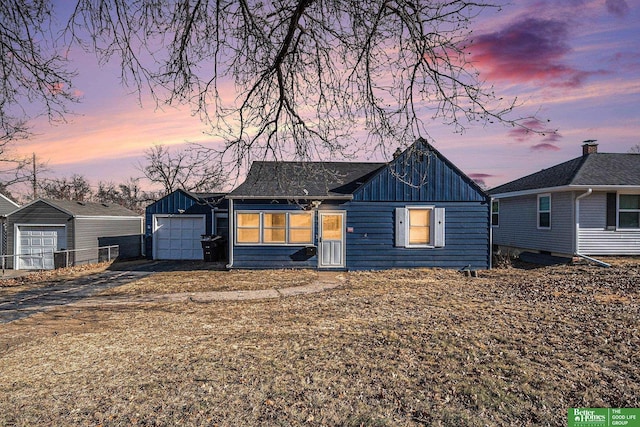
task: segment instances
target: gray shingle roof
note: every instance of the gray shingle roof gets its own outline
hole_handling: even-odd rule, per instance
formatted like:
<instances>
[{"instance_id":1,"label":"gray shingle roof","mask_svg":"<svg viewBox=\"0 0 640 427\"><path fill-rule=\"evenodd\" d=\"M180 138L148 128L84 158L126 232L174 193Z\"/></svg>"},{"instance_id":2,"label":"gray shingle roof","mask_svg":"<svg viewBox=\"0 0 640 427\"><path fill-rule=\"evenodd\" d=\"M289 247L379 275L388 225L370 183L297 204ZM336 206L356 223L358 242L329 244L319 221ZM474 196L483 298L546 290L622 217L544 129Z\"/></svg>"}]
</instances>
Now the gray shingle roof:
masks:
<instances>
[{"instance_id":1,"label":"gray shingle roof","mask_svg":"<svg viewBox=\"0 0 640 427\"><path fill-rule=\"evenodd\" d=\"M64 200L41 199L45 202L59 209L76 216L141 216L134 212L122 206L115 204L88 202L83 202Z\"/></svg>"},{"instance_id":2,"label":"gray shingle roof","mask_svg":"<svg viewBox=\"0 0 640 427\"><path fill-rule=\"evenodd\" d=\"M279 162L255 161L252 165L245 181L228 195L232 198L266 198L299 199L341 197L349 196L375 173L388 164L386 163L318 162Z\"/></svg>"},{"instance_id":3,"label":"gray shingle roof","mask_svg":"<svg viewBox=\"0 0 640 427\"><path fill-rule=\"evenodd\" d=\"M640 185L640 154L604 153L592 153L568 161L488 190L490 194L496 194L573 185L596 186L635 186Z\"/></svg>"}]
</instances>

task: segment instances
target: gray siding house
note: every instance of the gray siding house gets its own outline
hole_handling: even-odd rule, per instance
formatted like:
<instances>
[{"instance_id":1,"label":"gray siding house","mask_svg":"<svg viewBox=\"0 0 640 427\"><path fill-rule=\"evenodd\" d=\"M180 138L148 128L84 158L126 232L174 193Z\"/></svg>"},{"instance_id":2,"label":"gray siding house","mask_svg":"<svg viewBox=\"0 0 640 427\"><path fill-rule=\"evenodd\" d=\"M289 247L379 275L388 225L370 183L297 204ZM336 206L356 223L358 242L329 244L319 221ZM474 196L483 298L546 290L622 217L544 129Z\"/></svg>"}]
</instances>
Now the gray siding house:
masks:
<instances>
[{"instance_id":1,"label":"gray siding house","mask_svg":"<svg viewBox=\"0 0 640 427\"><path fill-rule=\"evenodd\" d=\"M141 255L143 227L143 218L135 213L119 205L85 202L38 199L16 210L7 216L7 255L16 255L7 259L9 269L54 269L54 252L64 250L73 250L69 255L76 265L98 260L98 246L120 245L120 257L133 257Z\"/></svg>"},{"instance_id":2,"label":"gray siding house","mask_svg":"<svg viewBox=\"0 0 640 427\"><path fill-rule=\"evenodd\" d=\"M494 188L488 191L492 197L492 230L493 244L505 250L514 252L529 251L565 256L628 255L640 255L640 154L598 153L597 144L589 142L583 145L583 155L563 163Z\"/></svg>"}]
</instances>

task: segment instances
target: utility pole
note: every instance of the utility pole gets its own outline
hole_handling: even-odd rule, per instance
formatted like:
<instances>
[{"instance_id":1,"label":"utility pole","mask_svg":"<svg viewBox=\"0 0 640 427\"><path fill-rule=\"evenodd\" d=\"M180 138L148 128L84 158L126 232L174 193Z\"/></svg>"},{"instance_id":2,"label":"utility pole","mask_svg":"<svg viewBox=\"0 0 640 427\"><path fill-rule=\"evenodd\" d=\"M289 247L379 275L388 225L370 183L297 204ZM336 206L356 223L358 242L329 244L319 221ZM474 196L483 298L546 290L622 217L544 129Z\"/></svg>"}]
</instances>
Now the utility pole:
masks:
<instances>
[{"instance_id":1,"label":"utility pole","mask_svg":"<svg viewBox=\"0 0 640 427\"><path fill-rule=\"evenodd\" d=\"M37 172L36 159L36 155L37 154L33 153L32 158L33 173L32 175L33 195L33 200L37 200Z\"/></svg>"}]
</instances>

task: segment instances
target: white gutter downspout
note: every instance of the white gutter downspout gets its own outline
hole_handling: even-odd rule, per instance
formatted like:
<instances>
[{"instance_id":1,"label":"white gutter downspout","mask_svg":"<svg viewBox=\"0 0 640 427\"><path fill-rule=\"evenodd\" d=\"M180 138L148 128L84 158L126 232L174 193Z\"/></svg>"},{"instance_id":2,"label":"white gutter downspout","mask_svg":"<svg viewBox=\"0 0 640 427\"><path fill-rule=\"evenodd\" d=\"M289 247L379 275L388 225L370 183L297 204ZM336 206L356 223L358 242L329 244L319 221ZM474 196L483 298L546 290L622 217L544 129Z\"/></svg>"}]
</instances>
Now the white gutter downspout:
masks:
<instances>
[{"instance_id":1,"label":"white gutter downspout","mask_svg":"<svg viewBox=\"0 0 640 427\"><path fill-rule=\"evenodd\" d=\"M580 199L590 196L594 190L592 188L588 188L586 192L576 197L575 202L575 256L577 256L595 263L600 265L604 267L610 267L610 265L602 261L587 256L580 253L579 245L580 223Z\"/></svg>"},{"instance_id":2,"label":"white gutter downspout","mask_svg":"<svg viewBox=\"0 0 640 427\"><path fill-rule=\"evenodd\" d=\"M229 262L226 266L227 269L231 269L233 266L233 252L235 237L234 228L234 214L233 199L229 199L229 204L228 211L229 219L228 224L229 222L229 243L228 241L229 247L228 253L229 255Z\"/></svg>"}]
</instances>

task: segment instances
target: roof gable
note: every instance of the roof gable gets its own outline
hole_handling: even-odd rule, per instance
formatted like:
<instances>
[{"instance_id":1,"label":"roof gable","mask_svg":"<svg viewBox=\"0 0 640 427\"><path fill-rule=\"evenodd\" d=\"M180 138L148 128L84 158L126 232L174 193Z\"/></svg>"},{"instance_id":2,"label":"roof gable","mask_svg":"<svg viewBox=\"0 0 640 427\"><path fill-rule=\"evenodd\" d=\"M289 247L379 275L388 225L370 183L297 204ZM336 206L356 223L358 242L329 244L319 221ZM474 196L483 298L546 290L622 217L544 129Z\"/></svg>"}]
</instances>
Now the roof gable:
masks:
<instances>
[{"instance_id":1,"label":"roof gable","mask_svg":"<svg viewBox=\"0 0 640 427\"><path fill-rule=\"evenodd\" d=\"M288 199L330 198L351 198L351 194L365 182L373 174L385 166L385 163L337 162L291 162L257 161L252 163L250 170L245 181L229 194L229 198L257 198Z\"/></svg>"},{"instance_id":2,"label":"roof gable","mask_svg":"<svg viewBox=\"0 0 640 427\"><path fill-rule=\"evenodd\" d=\"M606 153L591 153L579 157L501 185L490 190L490 194L499 194L568 186L640 186L640 154Z\"/></svg>"},{"instance_id":3,"label":"roof gable","mask_svg":"<svg viewBox=\"0 0 640 427\"><path fill-rule=\"evenodd\" d=\"M0 216L5 216L12 212L16 210L21 206L6 196L4 194L0 193Z\"/></svg>"},{"instance_id":4,"label":"roof gable","mask_svg":"<svg viewBox=\"0 0 640 427\"><path fill-rule=\"evenodd\" d=\"M424 139L419 139L390 162L387 167L383 168L364 185L359 188L354 195L354 200L409 201L485 201L488 196L478 185Z\"/></svg>"}]
</instances>

